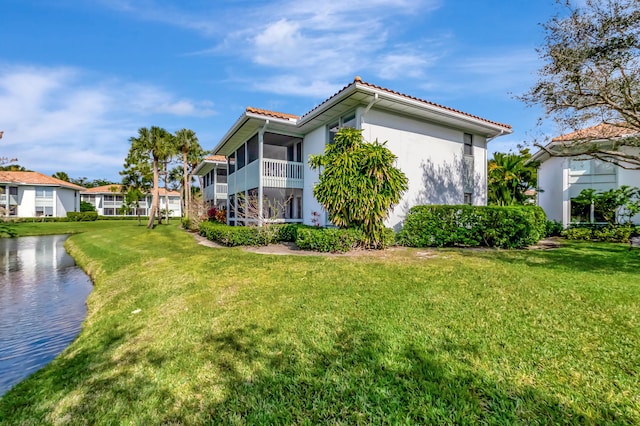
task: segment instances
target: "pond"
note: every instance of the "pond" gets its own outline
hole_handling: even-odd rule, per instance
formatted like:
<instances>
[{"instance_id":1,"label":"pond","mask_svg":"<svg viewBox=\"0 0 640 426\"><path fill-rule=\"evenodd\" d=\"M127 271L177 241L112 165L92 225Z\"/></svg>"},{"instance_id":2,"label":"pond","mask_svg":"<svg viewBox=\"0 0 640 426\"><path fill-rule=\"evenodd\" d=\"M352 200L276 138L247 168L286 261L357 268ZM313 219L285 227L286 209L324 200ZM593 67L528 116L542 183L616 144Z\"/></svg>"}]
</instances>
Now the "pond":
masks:
<instances>
[{"instance_id":1,"label":"pond","mask_svg":"<svg viewBox=\"0 0 640 426\"><path fill-rule=\"evenodd\" d=\"M0 396L29 375L47 364L67 347L79 333L86 314L86 300L92 289L91 281L66 252L63 245L67 235L11 238L0 238Z\"/></svg>"}]
</instances>

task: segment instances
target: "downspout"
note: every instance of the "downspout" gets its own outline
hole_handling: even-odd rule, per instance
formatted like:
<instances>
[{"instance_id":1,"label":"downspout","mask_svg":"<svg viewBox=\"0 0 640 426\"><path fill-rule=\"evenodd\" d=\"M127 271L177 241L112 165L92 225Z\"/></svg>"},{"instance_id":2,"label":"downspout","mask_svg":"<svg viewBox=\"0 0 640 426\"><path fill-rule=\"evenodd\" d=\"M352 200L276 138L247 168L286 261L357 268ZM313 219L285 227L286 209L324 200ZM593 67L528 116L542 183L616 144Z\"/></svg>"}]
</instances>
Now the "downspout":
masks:
<instances>
[{"instance_id":1,"label":"downspout","mask_svg":"<svg viewBox=\"0 0 640 426\"><path fill-rule=\"evenodd\" d=\"M263 161L263 148L264 134L268 125L269 125L270 121L266 120L264 125L259 132L259 140L258 138L259 146L259 174L258 197L258 212L259 226L262 226L263 218L263 179L264 168Z\"/></svg>"},{"instance_id":2,"label":"downspout","mask_svg":"<svg viewBox=\"0 0 640 426\"><path fill-rule=\"evenodd\" d=\"M364 122L365 115L367 114L373 105L379 101L379 97L378 93L375 93L373 98L368 104L363 112L361 116L360 123L360 129L362 130ZM370 134L369 137L370 139Z\"/></svg>"}]
</instances>

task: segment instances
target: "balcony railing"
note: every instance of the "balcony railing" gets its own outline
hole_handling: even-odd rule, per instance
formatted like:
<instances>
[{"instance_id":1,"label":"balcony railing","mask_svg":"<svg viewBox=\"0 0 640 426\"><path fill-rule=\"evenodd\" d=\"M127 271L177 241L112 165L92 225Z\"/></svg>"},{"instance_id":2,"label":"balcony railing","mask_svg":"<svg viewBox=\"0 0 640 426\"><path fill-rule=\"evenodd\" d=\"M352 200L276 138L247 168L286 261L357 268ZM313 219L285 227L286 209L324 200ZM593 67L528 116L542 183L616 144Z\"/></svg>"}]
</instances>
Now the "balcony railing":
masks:
<instances>
[{"instance_id":1,"label":"balcony railing","mask_svg":"<svg viewBox=\"0 0 640 426\"><path fill-rule=\"evenodd\" d=\"M284 188L301 188L303 185L304 163L270 159L263 159L263 174L262 181L264 186Z\"/></svg>"},{"instance_id":2,"label":"balcony railing","mask_svg":"<svg viewBox=\"0 0 640 426\"><path fill-rule=\"evenodd\" d=\"M217 183L215 186L216 197L219 198L226 196L228 189L228 185L225 183Z\"/></svg>"},{"instance_id":3,"label":"balcony railing","mask_svg":"<svg viewBox=\"0 0 640 426\"><path fill-rule=\"evenodd\" d=\"M15 195L9 195L5 194L0 194L0 207L5 206L7 203L7 196L9 199L9 204L12 205L17 205L17 196Z\"/></svg>"}]
</instances>

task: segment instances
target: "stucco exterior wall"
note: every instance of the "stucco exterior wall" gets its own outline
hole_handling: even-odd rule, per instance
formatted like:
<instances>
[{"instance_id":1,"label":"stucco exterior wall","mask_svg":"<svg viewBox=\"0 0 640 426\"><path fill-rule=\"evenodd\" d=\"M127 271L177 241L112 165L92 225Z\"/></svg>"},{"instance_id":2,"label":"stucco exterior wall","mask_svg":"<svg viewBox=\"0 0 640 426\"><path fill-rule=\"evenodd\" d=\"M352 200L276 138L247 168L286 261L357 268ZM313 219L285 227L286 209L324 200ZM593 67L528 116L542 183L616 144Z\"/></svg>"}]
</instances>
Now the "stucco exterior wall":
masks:
<instances>
[{"instance_id":1,"label":"stucco exterior wall","mask_svg":"<svg viewBox=\"0 0 640 426\"><path fill-rule=\"evenodd\" d=\"M313 195L313 188L318 181L319 171L311 169L308 164L309 156L324 153L327 134L326 126L322 126L307 134L303 140L303 152L304 172L303 201L303 223L309 225L313 225L313 211L319 214L320 225L325 225L326 221L326 213L320 204Z\"/></svg>"},{"instance_id":2,"label":"stucco exterior wall","mask_svg":"<svg viewBox=\"0 0 640 426\"><path fill-rule=\"evenodd\" d=\"M55 188L54 195L56 206L54 210L54 215L58 217L66 217L67 212L79 211L79 202L80 198L78 193L74 190L65 188Z\"/></svg>"},{"instance_id":3,"label":"stucco exterior wall","mask_svg":"<svg viewBox=\"0 0 640 426\"><path fill-rule=\"evenodd\" d=\"M31 186L18 186L18 200L17 217L35 217L35 187Z\"/></svg>"},{"instance_id":4,"label":"stucco exterior wall","mask_svg":"<svg viewBox=\"0 0 640 426\"><path fill-rule=\"evenodd\" d=\"M398 227L412 206L422 204L463 204L465 192L472 192L473 204L486 204L486 138L473 134L473 181L468 185L464 185L464 131L373 109L363 116L362 130L364 138L369 141L387 141L387 147L398 157L397 165L406 175L409 181L409 188L398 205L393 211L387 221L387 226Z\"/></svg>"},{"instance_id":5,"label":"stucco exterior wall","mask_svg":"<svg viewBox=\"0 0 640 426\"><path fill-rule=\"evenodd\" d=\"M568 172L567 167L567 161L563 158L555 157L549 159L541 164L538 171L538 205L544 209L548 219L561 222L566 226L570 217L565 212L569 207L568 202L565 202L564 198L568 198L568 194L564 193L568 191L566 175Z\"/></svg>"}]
</instances>

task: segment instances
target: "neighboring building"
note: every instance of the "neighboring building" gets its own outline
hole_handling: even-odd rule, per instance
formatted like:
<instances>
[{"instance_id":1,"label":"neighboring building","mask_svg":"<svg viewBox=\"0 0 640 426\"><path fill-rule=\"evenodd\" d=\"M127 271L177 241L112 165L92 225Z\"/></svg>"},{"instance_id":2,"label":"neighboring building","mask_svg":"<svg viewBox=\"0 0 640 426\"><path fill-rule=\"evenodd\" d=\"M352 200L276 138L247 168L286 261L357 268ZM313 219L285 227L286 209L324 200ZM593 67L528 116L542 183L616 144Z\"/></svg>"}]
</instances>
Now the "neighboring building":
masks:
<instances>
[{"instance_id":1,"label":"neighboring building","mask_svg":"<svg viewBox=\"0 0 640 426\"><path fill-rule=\"evenodd\" d=\"M624 185L634 187L640 187L640 170L631 170L622 168L611 163L593 158L585 155L573 156L551 156L548 151L557 152L559 147L569 146L572 141L582 141L587 140L591 143L611 144L611 138L615 139L638 135L631 131L604 124L591 127L556 137L543 149L535 153L529 161L536 161L540 163L538 171L538 205L542 207L546 214L548 219L561 222L565 227L574 222L598 222L598 212L592 212L589 218L582 217L577 214L577 209L572 209L571 200L579 195L582 190L591 188L600 192L618 188ZM640 217L634 217L633 222L640 223Z\"/></svg>"},{"instance_id":2,"label":"neighboring building","mask_svg":"<svg viewBox=\"0 0 640 426\"><path fill-rule=\"evenodd\" d=\"M138 202L139 206L137 211L133 208L126 211L122 210L124 203L124 196L121 185L115 184L83 189L80 194L81 200L92 204L100 216L147 216L152 203L152 195L149 194ZM181 200L180 193L176 191L168 191L170 217L180 217L182 212L181 209ZM160 210L166 209L165 198L167 192L164 188L160 188Z\"/></svg>"},{"instance_id":3,"label":"neighboring building","mask_svg":"<svg viewBox=\"0 0 640 426\"><path fill-rule=\"evenodd\" d=\"M417 204L486 204L487 190L487 141L501 135L511 133L511 126L479 117L364 82L358 76L354 81L304 115L298 116L248 107L213 150L214 154L227 157L228 171L228 220L230 224L245 224L256 220L243 204L243 200L257 200L255 212L262 212L261 218L277 221L327 224L326 213L313 195L313 187L317 183L319 172L310 168L307 161L310 155L323 153L326 144L331 143L337 131L345 126L363 130L365 141L387 141L387 147L398 157L397 165L409 178L409 188L386 222L388 226L395 226L401 223L410 207Z\"/></svg>"},{"instance_id":4,"label":"neighboring building","mask_svg":"<svg viewBox=\"0 0 640 426\"><path fill-rule=\"evenodd\" d=\"M65 217L68 212L75 212L79 211L80 198L78 193L85 188L80 186L36 172L14 171L0 171L0 210L2 216L15 217Z\"/></svg>"},{"instance_id":5,"label":"neighboring building","mask_svg":"<svg viewBox=\"0 0 640 426\"><path fill-rule=\"evenodd\" d=\"M201 177L203 199L207 207L226 208L227 198L227 160L224 156L218 155L214 155L205 158L194 170L193 174Z\"/></svg>"}]
</instances>

